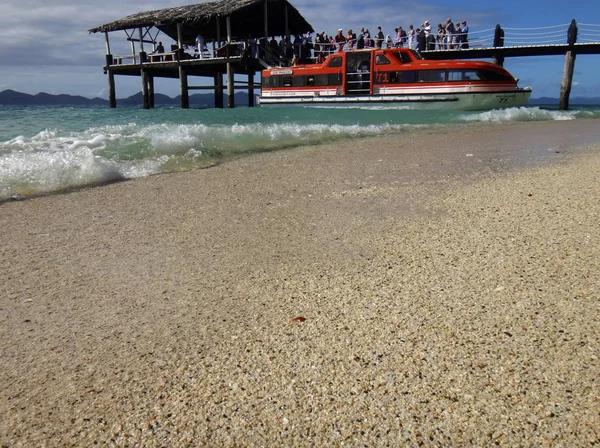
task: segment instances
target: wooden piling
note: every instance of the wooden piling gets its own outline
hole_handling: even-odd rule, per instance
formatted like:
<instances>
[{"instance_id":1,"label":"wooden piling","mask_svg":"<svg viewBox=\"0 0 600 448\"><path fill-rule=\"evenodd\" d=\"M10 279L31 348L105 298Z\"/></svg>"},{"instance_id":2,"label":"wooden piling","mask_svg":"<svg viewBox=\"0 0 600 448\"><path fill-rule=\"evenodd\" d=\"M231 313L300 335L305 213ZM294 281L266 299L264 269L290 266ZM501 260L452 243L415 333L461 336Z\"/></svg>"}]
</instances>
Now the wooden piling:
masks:
<instances>
[{"instance_id":1,"label":"wooden piling","mask_svg":"<svg viewBox=\"0 0 600 448\"><path fill-rule=\"evenodd\" d=\"M189 97L188 82L186 70L183 66L179 66L180 91L180 102L181 108L185 109L189 108Z\"/></svg>"},{"instance_id":2,"label":"wooden piling","mask_svg":"<svg viewBox=\"0 0 600 448\"><path fill-rule=\"evenodd\" d=\"M573 78L576 55L574 46L577 38L577 27L576 22L573 18L568 31L568 42L570 49L565 55L565 63L561 85L559 104L559 110L568 110L569 106L569 101Z\"/></svg>"},{"instance_id":3,"label":"wooden piling","mask_svg":"<svg viewBox=\"0 0 600 448\"><path fill-rule=\"evenodd\" d=\"M223 77L221 72L217 72L214 76L214 91L215 99L214 103L216 108L223 108Z\"/></svg>"},{"instance_id":4,"label":"wooden piling","mask_svg":"<svg viewBox=\"0 0 600 448\"><path fill-rule=\"evenodd\" d=\"M109 108L117 108L116 100L115 79L113 71L111 68L111 66L114 62L113 58L111 54L106 54L106 70L108 77L108 86Z\"/></svg>"},{"instance_id":5,"label":"wooden piling","mask_svg":"<svg viewBox=\"0 0 600 448\"><path fill-rule=\"evenodd\" d=\"M504 31L498 23L495 29L493 47L504 47ZM497 55L493 55L492 59L492 63L503 67L504 60L504 56Z\"/></svg>"},{"instance_id":6,"label":"wooden piling","mask_svg":"<svg viewBox=\"0 0 600 448\"><path fill-rule=\"evenodd\" d=\"M255 76L254 72L252 72L248 74L248 107L254 107L254 76Z\"/></svg>"},{"instance_id":7,"label":"wooden piling","mask_svg":"<svg viewBox=\"0 0 600 448\"><path fill-rule=\"evenodd\" d=\"M231 25L231 17L227 15L226 19L227 35L227 57L228 61L226 65L227 71L227 86L228 104L228 108L235 108L234 91L234 72L232 64L229 60L231 47L232 34Z\"/></svg>"},{"instance_id":8,"label":"wooden piling","mask_svg":"<svg viewBox=\"0 0 600 448\"><path fill-rule=\"evenodd\" d=\"M147 78L148 82L148 86L149 104L150 108L154 108L155 106L155 102L154 81L154 76L150 73L148 73Z\"/></svg>"},{"instance_id":9,"label":"wooden piling","mask_svg":"<svg viewBox=\"0 0 600 448\"><path fill-rule=\"evenodd\" d=\"M145 109L149 109L150 108L150 104L148 88L148 70L146 69L141 69L142 89L143 108Z\"/></svg>"}]
</instances>

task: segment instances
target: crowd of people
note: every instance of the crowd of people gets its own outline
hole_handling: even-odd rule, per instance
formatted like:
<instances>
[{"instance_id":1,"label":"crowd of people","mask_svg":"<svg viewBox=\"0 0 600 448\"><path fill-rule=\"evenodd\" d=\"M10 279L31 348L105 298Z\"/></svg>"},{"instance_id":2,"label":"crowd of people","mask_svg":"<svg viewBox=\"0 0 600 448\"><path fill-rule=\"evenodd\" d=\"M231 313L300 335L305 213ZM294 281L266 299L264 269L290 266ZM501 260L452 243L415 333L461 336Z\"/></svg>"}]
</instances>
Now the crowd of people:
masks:
<instances>
[{"instance_id":1,"label":"crowd of people","mask_svg":"<svg viewBox=\"0 0 600 448\"><path fill-rule=\"evenodd\" d=\"M367 28L362 27L357 34L351 28L346 32L340 27L335 35L329 35L322 31L313 37L311 32L303 36L299 35L291 36L288 40L284 35L278 42L273 36L268 42L264 38L250 43L250 48L254 48L252 56L261 56L266 44L270 53L280 55L289 60L301 61L313 58L318 61L323 59L333 52L370 48L395 48L404 47L419 51L469 48L469 28L466 21L454 22L449 17L445 22L437 24L437 31L433 30L429 21L425 21L417 28L411 23L406 30L402 26L396 27L392 34L384 34L382 27L378 26L376 32L372 34Z\"/></svg>"},{"instance_id":2,"label":"crowd of people","mask_svg":"<svg viewBox=\"0 0 600 448\"><path fill-rule=\"evenodd\" d=\"M338 29L336 35L327 35L324 30L313 37L311 32L305 35L283 36L278 40L273 36L269 39L263 37L258 40L249 37L244 46L240 45L240 52L247 46L250 57L273 58L283 58L289 61L302 62L313 59L318 62L323 60L331 53L356 49L375 48L399 48L404 47L418 51L469 48L469 28L466 21L454 22L449 17L444 24L438 22L437 31L433 30L429 21L425 21L417 28L411 23L406 30L400 25L390 34L385 35L380 25L373 34L363 26L357 34L350 28L345 34L342 28ZM197 48L195 57L211 57L205 41L201 34L196 37ZM225 55L223 50L221 55L217 50L225 47L226 42L220 42L215 48L213 57ZM160 53L164 51L161 43L159 47L162 51L154 51Z\"/></svg>"},{"instance_id":3,"label":"crowd of people","mask_svg":"<svg viewBox=\"0 0 600 448\"><path fill-rule=\"evenodd\" d=\"M417 28L411 23L406 30L401 26L395 28L393 33L385 35L380 25L372 36L369 29L361 28L357 35L351 28L344 34L343 29L339 29L335 36L329 36L323 31L315 36L315 52L326 51L326 52L368 48L392 48L405 47L420 51L469 48L468 34L469 28L466 21L454 22L449 17L444 24L438 23L435 34L429 21L425 21Z\"/></svg>"}]
</instances>

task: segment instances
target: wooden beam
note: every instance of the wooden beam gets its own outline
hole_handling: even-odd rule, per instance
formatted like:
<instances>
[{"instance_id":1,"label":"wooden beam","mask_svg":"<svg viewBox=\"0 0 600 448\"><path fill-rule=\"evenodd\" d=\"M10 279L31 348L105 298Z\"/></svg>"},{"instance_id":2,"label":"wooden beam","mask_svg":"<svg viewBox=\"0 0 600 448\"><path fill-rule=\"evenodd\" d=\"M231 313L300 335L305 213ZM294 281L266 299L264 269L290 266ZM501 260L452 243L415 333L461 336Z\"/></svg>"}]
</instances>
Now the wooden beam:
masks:
<instances>
[{"instance_id":1,"label":"wooden beam","mask_svg":"<svg viewBox=\"0 0 600 448\"><path fill-rule=\"evenodd\" d=\"M268 0L264 0L264 24L265 42L265 46L264 50L266 56L267 52L269 43L268 36L268 10L267 6Z\"/></svg>"},{"instance_id":2,"label":"wooden beam","mask_svg":"<svg viewBox=\"0 0 600 448\"><path fill-rule=\"evenodd\" d=\"M110 49L110 44L109 39L108 32L105 32L105 40L106 50L106 54L109 55L111 54Z\"/></svg>"},{"instance_id":3,"label":"wooden beam","mask_svg":"<svg viewBox=\"0 0 600 448\"><path fill-rule=\"evenodd\" d=\"M177 23L177 38L178 48L181 49L183 48L182 28L181 23Z\"/></svg>"},{"instance_id":4,"label":"wooden beam","mask_svg":"<svg viewBox=\"0 0 600 448\"><path fill-rule=\"evenodd\" d=\"M228 104L228 108L235 108L234 95L234 72L231 61L229 63L229 52L231 40L232 33L231 26L231 19L229 15L226 17L227 35L227 53L228 61L226 65L227 69L227 88Z\"/></svg>"},{"instance_id":5,"label":"wooden beam","mask_svg":"<svg viewBox=\"0 0 600 448\"><path fill-rule=\"evenodd\" d=\"M290 38L289 30L288 15L288 10L287 6L288 5L284 6L284 22L285 30L286 42L289 42Z\"/></svg>"},{"instance_id":6,"label":"wooden beam","mask_svg":"<svg viewBox=\"0 0 600 448\"><path fill-rule=\"evenodd\" d=\"M127 38L126 41L141 42L145 43L154 44L155 42L156 41L148 40L144 40L140 41L140 39L136 38Z\"/></svg>"},{"instance_id":7,"label":"wooden beam","mask_svg":"<svg viewBox=\"0 0 600 448\"><path fill-rule=\"evenodd\" d=\"M143 44L144 44L143 36L142 27L140 27L138 28L139 34L140 52L140 53L144 52L144 48Z\"/></svg>"}]
</instances>

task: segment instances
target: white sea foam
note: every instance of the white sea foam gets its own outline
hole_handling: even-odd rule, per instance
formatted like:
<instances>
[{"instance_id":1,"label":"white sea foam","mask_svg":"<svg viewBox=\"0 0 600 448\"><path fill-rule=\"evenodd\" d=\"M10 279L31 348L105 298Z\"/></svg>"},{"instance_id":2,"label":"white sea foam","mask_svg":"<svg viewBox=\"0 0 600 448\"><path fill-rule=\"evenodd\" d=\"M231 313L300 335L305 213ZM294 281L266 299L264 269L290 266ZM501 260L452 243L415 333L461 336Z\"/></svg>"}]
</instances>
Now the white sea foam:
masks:
<instances>
[{"instance_id":1,"label":"white sea foam","mask_svg":"<svg viewBox=\"0 0 600 448\"><path fill-rule=\"evenodd\" d=\"M519 107L517 108L510 108L498 110L492 110L478 113L466 114L460 117L465 121L498 122L533 121L558 121L573 120L577 118L578 111L563 111L543 109L536 107Z\"/></svg>"},{"instance_id":2,"label":"white sea foam","mask_svg":"<svg viewBox=\"0 0 600 448\"><path fill-rule=\"evenodd\" d=\"M382 124L362 126L358 125L295 124L259 123L224 125L186 124L156 124L141 126L129 123L125 125L97 127L82 132L66 134L52 129L45 130L31 137L19 136L0 144L0 200L56 191L69 188L144 176L167 171L187 169L211 163L211 158L311 144L359 135L365 136L398 131L403 127L399 125Z\"/></svg>"},{"instance_id":3,"label":"white sea foam","mask_svg":"<svg viewBox=\"0 0 600 448\"><path fill-rule=\"evenodd\" d=\"M124 124L94 125L83 131L66 131L58 129L47 129L32 136L21 135L0 143L0 201L15 196L27 196L79 186L144 176L162 172L190 169L210 165L221 159L249 153L318 144L350 138L399 133L419 127L471 121L490 122L542 120L568 120L577 118L577 112L548 110L537 108L518 108L476 113L417 111L388 111L384 104L371 111L337 110L329 112L299 109L273 111L269 110L245 111L202 111L197 112L198 121L189 123L171 122L139 124L130 121L130 117L123 115ZM175 111L156 112L164 114L165 121L181 118L189 120L188 116Z\"/></svg>"}]
</instances>

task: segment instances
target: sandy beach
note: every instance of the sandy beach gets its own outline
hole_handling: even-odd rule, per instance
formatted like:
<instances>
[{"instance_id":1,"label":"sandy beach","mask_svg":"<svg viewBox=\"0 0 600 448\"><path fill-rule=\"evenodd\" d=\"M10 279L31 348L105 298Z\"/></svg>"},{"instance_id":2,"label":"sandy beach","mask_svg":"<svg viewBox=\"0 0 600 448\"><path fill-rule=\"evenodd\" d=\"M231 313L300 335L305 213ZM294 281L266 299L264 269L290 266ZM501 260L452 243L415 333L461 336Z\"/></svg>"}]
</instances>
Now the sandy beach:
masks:
<instances>
[{"instance_id":1,"label":"sandy beach","mask_svg":"<svg viewBox=\"0 0 600 448\"><path fill-rule=\"evenodd\" d=\"M589 446L600 443L600 142L597 120L460 126L440 132L434 129L256 155L197 171L157 176L0 205L0 447L128 446L161 447L214 446Z\"/></svg>"}]
</instances>

